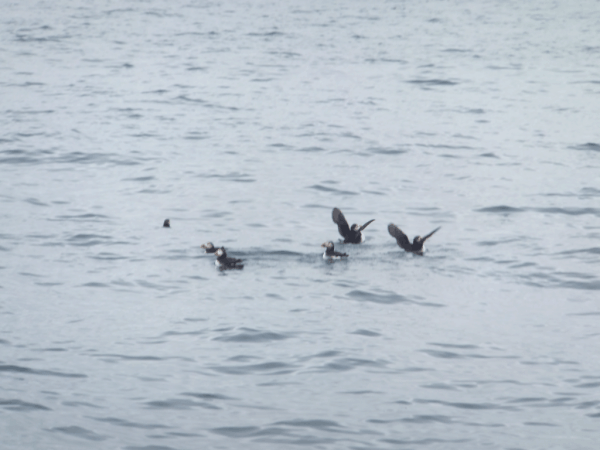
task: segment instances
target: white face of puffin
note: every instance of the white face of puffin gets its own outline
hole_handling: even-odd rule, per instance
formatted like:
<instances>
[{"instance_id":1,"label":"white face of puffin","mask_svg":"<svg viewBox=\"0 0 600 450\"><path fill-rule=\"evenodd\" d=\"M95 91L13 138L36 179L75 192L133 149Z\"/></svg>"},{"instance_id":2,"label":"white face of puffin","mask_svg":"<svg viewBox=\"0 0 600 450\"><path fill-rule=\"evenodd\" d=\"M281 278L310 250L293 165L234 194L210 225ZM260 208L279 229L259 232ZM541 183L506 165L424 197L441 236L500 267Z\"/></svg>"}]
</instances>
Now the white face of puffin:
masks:
<instances>
[{"instance_id":1,"label":"white face of puffin","mask_svg":"<svg viewBox=\"0 0 600 450\"><path fill-rule=\"evenodd\" d=\"M219 248L215 253L216 256L219 257L223 255L223 250Z\"/></svg>"},{"instance_id":2,"label":"white face of puffin","mask_svg":"<svg viewBox=\"0 0 600 450\"><path fill-rule=\"evenodd\" d=\"M330 257L327 254L327 250L331 249L334 247L332 242L330 241L329 241L322 244L321 247L325 247L327 249L323 254L323 258L326 259Z\"/></svg>"}]
</instances>

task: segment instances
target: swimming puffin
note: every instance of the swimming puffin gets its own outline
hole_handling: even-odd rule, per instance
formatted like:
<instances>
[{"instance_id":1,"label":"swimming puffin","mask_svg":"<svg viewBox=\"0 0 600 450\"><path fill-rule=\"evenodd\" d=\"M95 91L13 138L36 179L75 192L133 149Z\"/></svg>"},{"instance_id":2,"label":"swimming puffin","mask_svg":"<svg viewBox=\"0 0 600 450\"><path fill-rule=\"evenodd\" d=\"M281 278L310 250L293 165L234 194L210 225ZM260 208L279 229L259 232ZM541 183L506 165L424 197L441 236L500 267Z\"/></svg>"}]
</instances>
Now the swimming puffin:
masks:
<instances>
[{"instance_id":1,"label":"swimming puffin","mask_svg":"<svg viewBox=\"0 0 600 450\"><path fill-rule=\"evenodd\" d=\"M163 227L168 228L170 228L170 219L165 219L163 223Z\"/></svg>"},{"instance_id":2,"label":"swimming puffin","mask_svg":"<svg viewBox=\"0 0 600 450\"><path fill-rule=\"evenodd\" d=\"M392 223L391 222L388 226L389 234L395 238L396 238L398 245L407 252L411 252L415 254L423 256L423 250L425 241L441 228L440 226L434 230L426 236L422 238L419 236L414 237L412 244L406 235L397 226Z\"/></svg>"},{"instance_id":3,"label":"swimming puffin","mask_svg":"<svg viewBox=\"0 0 600 450\"><path fill-rule=\"evenodd\" d=\"M215 254L218 257L214 264L223 269L243 269L244 265L239 263L243 260L239 259L227 257L227 255L224 247L216 249Z\"/></svg>"},{"instance_id":4,"label":"swimming puffin","mask_svg":"<svg viewBox=\"0 0 600 450\"><path fill-rule=\"evenodd\" d=\"M217 250L212 243L213 242L208 242L202 245L201 244L201 248L205 249L205 253L215 253Z\"/></svg>"},{"instance_id":5,"label":"swimming puffin","mask_svg":"<svg viewBox=\"0 0 600 450\"><path fill-rule=\"evenodd\" d=\"M344 238L344 243L348 243L357 244L361 243L365 240L362 232L369 224L375 220L375 219L370 220L362 226L355 224L350 228L342 212L338 208L334 208L332 212L332 216L333 222L337 224L340 235Z\"/></svg>"},{"instance_id":6,"label":"swimming puffin","mask_svg":"<svg viewBox=\"0 0 600 450\"><path fill-rule=\"evenodd\" d=\"M323 258L326 259L340 259L349 256L345 253L341 253L341 252L334 251L334 244L330 241L329 241L322 244L321 247L326 247L326 251L323 254Z\"/></svg>"}]
</instances>

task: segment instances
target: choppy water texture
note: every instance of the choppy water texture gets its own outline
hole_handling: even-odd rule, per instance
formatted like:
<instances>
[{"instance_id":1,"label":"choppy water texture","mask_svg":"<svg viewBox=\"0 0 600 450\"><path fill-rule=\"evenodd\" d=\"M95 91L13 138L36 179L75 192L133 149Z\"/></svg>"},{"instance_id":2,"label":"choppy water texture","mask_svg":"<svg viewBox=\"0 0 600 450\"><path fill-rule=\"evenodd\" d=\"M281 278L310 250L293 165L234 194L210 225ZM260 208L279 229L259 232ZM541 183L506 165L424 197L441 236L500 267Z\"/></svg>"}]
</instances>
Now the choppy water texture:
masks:
<instances>
[{"instance_id":1,"label":"choppy water texture","mask_svg":"<svg viewBox=\"0 0 600 450\"><path fill-rule=\"evenodd\" d=\"M320 449L596 449L600 438L600 131L600 9L597 1L400 1L168 2L163 0L78 2L8 1L0 17L0 432L3 449L101 449L154 450L315 448ZM338 206L352 224L374 219L361 246L336 244L350 259L329 264L321 258L323 241L340 239L330 213ZM391 221L412 237L442 227L430 240L424 258L403 253L386 231ZM199 245L210 240L246 262L243 271L219 272ZM160 226L170 217L171 229Z\"/></svg>"}]
</instances>

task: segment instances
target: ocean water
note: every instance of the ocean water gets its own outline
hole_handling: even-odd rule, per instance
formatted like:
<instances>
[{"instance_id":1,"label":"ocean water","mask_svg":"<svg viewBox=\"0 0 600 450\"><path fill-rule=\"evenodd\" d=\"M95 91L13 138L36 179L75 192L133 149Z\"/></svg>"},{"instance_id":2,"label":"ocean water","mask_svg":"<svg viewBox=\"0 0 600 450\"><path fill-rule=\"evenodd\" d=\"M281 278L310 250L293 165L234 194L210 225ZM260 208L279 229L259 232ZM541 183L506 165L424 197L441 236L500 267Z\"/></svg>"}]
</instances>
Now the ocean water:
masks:
<instances>
[{"instance_id":1,"label":"ocean water","mask_svg":"<svg viewBox=\"0 0 600 450\"><path fill-rule=\"evenodd\" d=\"M4 2L0 23L0 449L115 449L134 450L251 449L596 449L600 438L600 165L600 11L598 1L330 1L140 1L51 1ZM386 229L392 221L412 237L439 228L422 258L402 251ZM361 245L343 245L330 213L338 206L352 224L373 220ZM208 241L225 246L231 256L245 259L242 271L219 271L199 246ZM321 243L331 240L349 259L325 262Z\"/></svg>"}]
</instances>

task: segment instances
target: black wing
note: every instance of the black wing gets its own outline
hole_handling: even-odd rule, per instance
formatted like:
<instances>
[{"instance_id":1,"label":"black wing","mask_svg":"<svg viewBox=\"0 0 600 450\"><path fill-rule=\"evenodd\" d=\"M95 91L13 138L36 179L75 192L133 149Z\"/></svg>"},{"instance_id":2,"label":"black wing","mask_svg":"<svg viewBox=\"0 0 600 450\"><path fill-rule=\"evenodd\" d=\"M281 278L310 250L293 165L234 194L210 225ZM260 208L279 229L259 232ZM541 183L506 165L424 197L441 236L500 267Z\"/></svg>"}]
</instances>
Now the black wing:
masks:
<instances>
[{"instance_id":1,"label":"black wing","mask_svg":"<svg viewBox=\"0 0 600 450\"><path fill-rule=\"evenodd\" d=\"M412 251L412 246L407 236L397 226L392 223L389 223L388 228L389 234L395 238L396 238L397 242L400 247L406 251Z\"/></svg>"},{"instance_id":2,"label":"black wing","mask_svg":"<svg viewBox=\"0 0 600 450\"><path fill-rule=\"evenodd\" d=\"M361 227L359 228L358 232L360 232L364 230L367 226L375 220L376 219L373 219L371 220L366 223Z\"/></svg>"},{"instance_id":3,"label":"black wing","mask_svg":"<svg viewBox=\"0 0 600 450\"><path fill-rule=\"evenodd\" d=\"M341 236L347 239L350 234L350 228L342 212L338 208L334 208L332 212L332 218L334 222L338 225L338 230Z\"/></svg>"},{"instance_id":4,"label":"black wing","mask_svg":"<svg viewBox=\"0 0 600 450\"><path fill-rule=\"evenodd\" d=\"M429 238L442 227L438 227L422 239L423 244L428 238Z\"/></svg>"}]
</instances>

